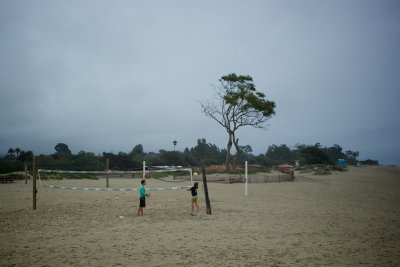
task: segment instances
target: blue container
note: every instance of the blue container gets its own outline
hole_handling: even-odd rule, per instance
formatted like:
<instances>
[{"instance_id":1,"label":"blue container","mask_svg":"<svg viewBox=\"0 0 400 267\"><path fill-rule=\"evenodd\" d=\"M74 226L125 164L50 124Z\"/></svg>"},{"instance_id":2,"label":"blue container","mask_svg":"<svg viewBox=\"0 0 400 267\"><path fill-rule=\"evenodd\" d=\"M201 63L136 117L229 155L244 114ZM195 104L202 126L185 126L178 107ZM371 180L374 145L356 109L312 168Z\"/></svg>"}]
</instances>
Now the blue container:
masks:
<instances>
[{"instance_id":1,"label":"blue container","mask_svg":"<svg viewBox=\"0 0 400 267\"><path fill-rule=\"evenodd\" d=\"M338 165L341 167L345 167L345 159L338 159Z\"/></svg>"}]
</instances>

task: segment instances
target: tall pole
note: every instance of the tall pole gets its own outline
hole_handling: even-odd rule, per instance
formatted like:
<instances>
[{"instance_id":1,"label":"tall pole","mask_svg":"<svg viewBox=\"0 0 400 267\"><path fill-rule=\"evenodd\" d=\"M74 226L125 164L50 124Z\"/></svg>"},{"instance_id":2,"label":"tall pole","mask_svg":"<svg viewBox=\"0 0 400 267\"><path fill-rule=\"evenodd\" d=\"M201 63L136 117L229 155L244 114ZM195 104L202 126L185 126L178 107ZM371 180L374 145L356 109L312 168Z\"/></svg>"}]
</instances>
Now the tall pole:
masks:
<instances>
[{"instance_id":1,"label":"tall pole","mask_svg":"<svg viewBox=\"0 0 400 267\"><path fill-rule=\"evenodd\" d=\"M27 162L24 163L25 177L25 184L27 184L28 174L28 169Z\"/></svg>"},{"instance_id":2,"label":"tall pole","mask_svg":"<svg viewBox=\"0 0 400 267\"><path fill-rule=\"evenodd\" d=\"M211 214L211 206L208 191L206 175L204 163L202 165L202 173L204 189L205 193L205 197L207 210L207 214Z\"/></svg>"},{"instance_id":3,"label":"tall pole","mask_svg":"<svg viewBox=\"0 0 400 267\"><path fill-rule=\"evenodd\" d=\"M109 185L109 173L108 175L109 171L109 158L107 158L106 161L106 186L108 189Z\"/></svg>"},{"instance_id":4,"label":"tall pole","mask_svg":"<svg viewBox=\"0 0 400 267\"><path fill-rule=\"evenodd\" d=\"M143 181L145 178L146 164L145 160L144 162L143 160Z\"/></svg>"},{"instance_id":5,"label":"tall pole","mask_svg":"<svg viewBox=\"0 0 400 267\"><path fill-rule=\"evenodd\" d=\"M32 183L33 189L32 187L33 197L33 210L36 210L36 201L37 191L36 187L37 171L37 158L35 157L33 157L32 167L33 177Z\"/></svg>"},{"instance_id":6,"label":"tall pole","mask_svg":"<svg viewBox=\"0 0 400 267\"><path fill-rule=\"evenodd\" d=\"M248 163L249 162L245 161L245 196L249 195L248 194Z\"/></svg>"}]
</instances>

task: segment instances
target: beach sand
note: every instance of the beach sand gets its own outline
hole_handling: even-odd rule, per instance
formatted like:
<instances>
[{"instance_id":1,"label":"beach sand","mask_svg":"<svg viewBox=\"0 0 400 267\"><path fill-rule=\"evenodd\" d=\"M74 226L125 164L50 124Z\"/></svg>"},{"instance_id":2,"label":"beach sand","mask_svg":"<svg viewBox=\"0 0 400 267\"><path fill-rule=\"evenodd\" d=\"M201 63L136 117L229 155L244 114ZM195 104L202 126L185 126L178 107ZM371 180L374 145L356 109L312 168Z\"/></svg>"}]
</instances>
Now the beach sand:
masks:
<instances>
[{"instance_id":1,"label":"beach sand","mask_svg":"<svg viewBox=\"0 0 400 267\"><path fill-rule=\"evenodd\" d=\"M38 187L37 210L32 210L32 182L19 181L9 184L0 184L0 266L199 266L400 266L400 167L381 166L376 167L350 167L348 171L325 176L318 176L297 173L295 182L248 184L248 196L244 196L244 184L230 184L208 183L212 215L206 215L204 192L200 185L199 194L200 212L193 217L190 213L190 192L183 190L152 191L143 217L137 217L138 191L84 191ZM96 181L81 180L43 181L48 184L84 187L105 187L105 179ZM110 187L138 187L140 179L110 179ZM169 183L153 179L147 179L147 188L187 185L183 183Z\"/></svg>"}]
</instances>

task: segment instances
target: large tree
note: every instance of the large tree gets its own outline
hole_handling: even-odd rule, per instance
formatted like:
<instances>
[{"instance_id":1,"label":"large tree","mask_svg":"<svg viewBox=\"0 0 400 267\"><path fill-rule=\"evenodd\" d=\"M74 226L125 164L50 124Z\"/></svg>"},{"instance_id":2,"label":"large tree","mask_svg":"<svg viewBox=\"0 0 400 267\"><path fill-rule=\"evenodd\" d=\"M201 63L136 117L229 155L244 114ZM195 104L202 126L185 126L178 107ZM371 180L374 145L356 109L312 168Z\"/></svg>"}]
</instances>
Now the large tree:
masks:
<instances>
[{"instance_id":1,"label":"large tree","mask_svg":"<svg viewBox=\"0 0 400 267\"><path fill-rule=\"evenodd\" d=\"M269 146L266 153L265 154L266 158L271 165L277 165L286 163L293 164L294 160L294 154L290 149L289 147L284 144L278 146L274 144L274 145Z\"/></svg>"},{"instance_id":2,"label":"large tree","mask_svg":"<svg viewBox=\"0 0 400 267\"><path fill-rule=\"evenodd\" d=\"M14 155L15 151L13 148L9 148L8 153L10 157L14 156L13 153Z\"/></svg>"},{"instance_id":3,"label":"large tree","mask_svg":"<svg viewBox=\"0 0 400 267\"><path fill-rule=\"evenodd\" d=\"M236 136L236 132L240 127L249 126L257 128L265 129L265 123L274 113L275 103L266 99L265 94L256 90L255 85L251 76L237 75L234 73L221 77L219 86L215 86L216 98L217 103L211 102L205 103L201 103L202 110L205 115L215 120L227 131L228 139L225 162L226 170L230 170L230 160L231 156L230 151L233 144L235 146L236 152L234 161L236 166L238 157L240 152L239 140Z\"/></svg>"},{"instance_id":4,"label":"large tree","mask_svg":"<svg viewBox=\"0 0 400 267\"><path fill-rule=\"evenodd\" d=\"M55 156L68 158L71 157L72 154L70 149L69 149L68 145L67 145L63 143L58 143L54 148L56 151Z\"/></svg>"}]
</instances>

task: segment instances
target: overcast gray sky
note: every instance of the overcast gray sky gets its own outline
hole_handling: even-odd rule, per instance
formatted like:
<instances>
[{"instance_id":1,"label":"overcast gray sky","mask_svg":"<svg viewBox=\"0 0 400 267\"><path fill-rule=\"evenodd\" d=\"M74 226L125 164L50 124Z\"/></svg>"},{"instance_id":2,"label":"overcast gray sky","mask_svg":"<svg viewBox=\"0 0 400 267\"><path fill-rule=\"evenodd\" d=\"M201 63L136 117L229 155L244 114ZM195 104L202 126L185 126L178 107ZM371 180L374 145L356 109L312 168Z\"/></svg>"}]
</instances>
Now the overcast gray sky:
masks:
<instances>
[{"instance_id":1,"label":"overcast gray sky","mask_svg":"<svg viewBox=\"0 0 400 267\"><path fill-rule=\"evenodd\" d=\"M202 115L199 102L213 99L213 84L217 84L220 77L232 72L252 76L258 90L266 94L267 98L276 102L276 115L268 123L268 131L248 128L239 131L240 145L251 145L254 154L265 153L270 144L320 144L327 146L338 144L346 150L360 151L360 160L371 158L386 164L400 164L400 107L400 1L377 0L285 1L122 1L25 1L1 0L0 6L0 154L5 154L10 147L31 150L37 155L55 153L54 146L61 142L67 144L74 154L82 150L98 153L107 152L129 152L136 144L143 144L145 152L173 149L172 140L178 140L177 150L195 146L197 138L203 138L221 148L226 146L227 134L216 122Z\"/></svg>"}]
</instances>

